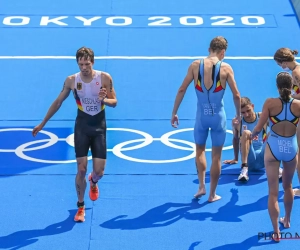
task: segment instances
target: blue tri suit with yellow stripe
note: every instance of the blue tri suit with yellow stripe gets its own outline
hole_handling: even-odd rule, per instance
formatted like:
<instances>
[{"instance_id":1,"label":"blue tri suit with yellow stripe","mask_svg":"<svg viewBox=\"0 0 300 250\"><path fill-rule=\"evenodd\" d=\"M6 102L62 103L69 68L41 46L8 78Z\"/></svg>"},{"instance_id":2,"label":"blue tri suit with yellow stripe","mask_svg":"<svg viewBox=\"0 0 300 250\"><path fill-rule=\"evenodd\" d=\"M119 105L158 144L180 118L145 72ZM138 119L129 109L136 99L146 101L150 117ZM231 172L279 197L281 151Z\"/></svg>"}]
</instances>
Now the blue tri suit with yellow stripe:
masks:
<instances>
[{"instance_id":1,"label":"blue tri suit with yellow stripe","mask_svg":"<svg viewBox=\"0 0 300 250\"><path fill-rule=\"evenodd\" d=\"M223 98L225 90L222 86L220 80L220 76L221 60L215 65L213 66L212 75L213 83L210 89L206 89L204 82L204 61L200 60L198 79L195 89L197 97L197 108L196 119L194 129L194 139L196 144L200 145L205 146L208 135L210 129L212 145L214 147L223 146L225 141L226 135L226 114L225 112Z\"/></svg>"},{"instance_id":2,"label":"blue tri suit with yellow stripe","mask_svg":"<svg viewBox=\"0 0 300 250\"><path fill-rule=\"evenodd\" d=\"M281 136L274 132L272 128L274 125L279 123L283 121L287 121L293 124L297 127L299 122L299 118L294 115L291 110L291 105L294 99L292 97L287 103L283 102L281 98L280 99L282 102L282 110L278 115L274 116L270 116L269 119L270 123L272 124L270 134L267 141L271 152L276 160L281 161L286 161L284 162L292 161L296 157L298 150L298 146L296 133L292 136L286 137L288 136Z\"/></svg>"}]
</instances>

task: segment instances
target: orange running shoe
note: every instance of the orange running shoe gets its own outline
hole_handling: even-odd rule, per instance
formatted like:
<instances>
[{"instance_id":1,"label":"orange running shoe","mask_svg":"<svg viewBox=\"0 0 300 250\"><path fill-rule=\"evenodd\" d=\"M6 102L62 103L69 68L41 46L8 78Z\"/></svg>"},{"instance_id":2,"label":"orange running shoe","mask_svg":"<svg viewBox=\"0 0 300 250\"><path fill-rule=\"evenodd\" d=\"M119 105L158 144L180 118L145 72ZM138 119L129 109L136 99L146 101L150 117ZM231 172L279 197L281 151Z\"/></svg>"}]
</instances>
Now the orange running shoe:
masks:
<instances>
[{"instance_id":1,"label":"orange running shoe","mask_svg":"<svg viewBox=\"0 0 300 250\"><path fill-rule=\"evenodd\" d=\"M84 218L85 214L85 207L79 207L77 212L74 218L74 221L80 222L84 222L85 220L85 216Z\"/></svg>"},{"instance_id":2,"label":"orange running shoe","mask_svg":"<svg viewBox=\"0 0 300 250\"><path fill-rule=\"evenodd\" d=\"M88 178L90 182L90 185L89 196L92 201L96 201L97 200L99 196L99 191L98 186L96 183L95 186L93 182L92 181L92 177L90 173L88 177Z\"/></svg>"}]
</instances>

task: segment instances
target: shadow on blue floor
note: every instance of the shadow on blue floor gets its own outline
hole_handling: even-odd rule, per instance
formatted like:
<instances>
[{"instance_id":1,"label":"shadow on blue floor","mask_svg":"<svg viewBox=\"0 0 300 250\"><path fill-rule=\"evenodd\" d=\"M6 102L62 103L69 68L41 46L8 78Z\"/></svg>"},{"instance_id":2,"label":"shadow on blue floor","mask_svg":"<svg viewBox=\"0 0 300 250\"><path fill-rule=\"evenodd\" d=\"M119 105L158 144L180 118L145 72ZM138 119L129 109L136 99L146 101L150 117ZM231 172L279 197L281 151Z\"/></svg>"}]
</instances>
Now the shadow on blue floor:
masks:
<instances>
[{"instance_id":1,"label":"shadow on blue floor","mask_svg":"<svg viewBox=\"0 0 300 250\"><path fill-rule=\"evenodd\" d=\"M243 186L245 185L250 186L259 184L264 182L267 181L267 178L264 170L254 171L249 172L249 181L245 182L238 181L238 177L240 173L240 169L239 164L229 165L230 164L225 164L221 166L221 174L218 183L218 185L223 185L230 184L230 183L236 186ZM210 171L206 171L205 181L208 185L210 182ZM199 181L197 177L193 182L195 184L199 184ZM231 169L226 169L229 168Z\"/></svg>"},{"instance_id":2,"label":"shadow on blue floor","mask_svg":"<svg viewBox=\"0 0 300 250\"><path fill-rule=\"evenodd\" d=\"M47 227L43 229L35 229L29 230L17 231L11 234L4 236L0 236L0 248L13 250L22 248L26 246L28 246L37 242L42 237L65 233L72 230L76 223L75 221L74 223L74 215L76 214L77 210L78 209L72 209L74 210L69 210L69 217L67 218L63 221L50 225Z\"/></svg>"},{"instance_id":3,"label":"shadow on blue floor","mask_svg":"<svg viewBox=\"0 0 300 250\"><path fill-rule=\"evenodd\" d=\"M133 230L137 230L145 228L162 227L168 226L182 219L198 221L204 221L209 218L211 221L230 222L242 222L241 216L259 211L266 210L268 202L268 196L265 196L256 201L256 202L244 205L237 205L239 198L237 189L231 189L231 198L228 203L218 209L217 213L203 212L195 212L191 213L191 211L199 209L210 203L206 202L199 204L199 200L194 199L189 203L166 203L160 206L153 208L137 218L129 219L125 219L128 215L120 215L112 219L101 224L101 227L110 229ZM279 192L280 197L284 192ZM176 210L168 212L172 208ZM278 202L282 202L281 198Z\"/></svg>"},{"instance_id":4,"label":"shadow on blue floor","mask_svg":"<svg viewBox=\"0 0 300 250\"><path fill-rule=\"evenodd\" d=\"M265 242L260 242L258 241L258 237L259 236L255 235L251 237L250 237L243 241L239 243L229 244L213 248L210 249L213 250L228 250L239 249L246 250L251 249L254 247L264 247L267 245L279 244L274 241L270 240L269 240ZM269 232L270 234L273 232Z\"/></svg>"}]
</instances>

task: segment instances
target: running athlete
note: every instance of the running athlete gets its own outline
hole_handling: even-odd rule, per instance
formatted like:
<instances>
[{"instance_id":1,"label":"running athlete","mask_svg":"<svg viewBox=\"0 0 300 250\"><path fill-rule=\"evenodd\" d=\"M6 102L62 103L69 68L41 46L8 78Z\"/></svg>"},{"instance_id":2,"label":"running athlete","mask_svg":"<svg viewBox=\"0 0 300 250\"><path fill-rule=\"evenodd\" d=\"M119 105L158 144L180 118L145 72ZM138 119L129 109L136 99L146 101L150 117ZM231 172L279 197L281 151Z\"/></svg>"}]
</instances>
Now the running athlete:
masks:
<instances>
[{"instance_id":1,"label":"running athlete","mask_svg":"<svg viewBox=\"0 0 300 250\"><path fill-rule=\"evenodd\" d=\"M188 87L193 80L196 94L198 100L196 118L194 129L194 138L196 146L196 161L199 183L199 188L194 197L198 198L206 194L205 182L206 160L205 154L206 142L209 130L212 142L212 163L210 173L211 178L210 187L210 193L208 199L210 203L218 200L222 197L216 194L216 190L221 170L221 155L226 136L226 114L224 108L223 97L227 82L232 92L236 113L236 122L239 123L240 115L240 95L235 82L233 70L229 64L222 62L228 45L227 41L224 37L218 36L213 39L210 43L209 52L209 56L204 59L195 61L189 66L187 74L182 84L179 89L176 97L172 114L171 123L173 127L177 128L179 121L177 112Z\"/></svg>"},{"instance_id":2,"label":"running athlete","mask_svg":"<svg viewBox=\"0 0 300 250\"><path fill-rule=\"evenodd\" d=\"M239 181L249 181L248 171L256 171L264 168L264 155L267 136L267 131L268 123L267 121L262 130L257 137L252 140L250 138L251 132L257 124L261 116L261 112L254 112L254 105L248 97L241 97L241 112L242 118L241 123L237 125L234 118L232 121L233 131L233 142L234 156L235 156L233 160L225 160L224 163L227 164L234 164L238 163L239 153L239 149L240 147L241 159L242 163L241 168L241 172L238 178ZM280 168L279 174L279 178L283 177L282 176L282 168Z\"/></svg>"},{"instance_id":3,"label":"running athlete","mask_svg":"<svg viewBox=\"0 0 300 250\"><path fill-rule=\"evenodd\" d=\"M93 201L97 200L99 196L99 189L97 183L103 176L106 162L107 151L106 142L106 127L105 106L114 107L117 105L116 93L114 89L112 77L108 73L101 71L93 70L94 60L94 52L91 48L81 47L76 54L76 58L80 71L73 75L68 76L65 81L62 91L50 107L42 123L35 127L32 132L34 137L45 126L48 121L59 109L72 90L77 106L77 114L74 131L74 142L77 165L76 186L78 200L77 203L78 210L74 219L76 221L85 221L85 208L84 197L86 186L87 156L90 148L93 160L93 171L87 176L90 183L89 197Z\"/></svg>"},{"instance_id":4,"label":"running athlete","mask_svg":"<svg viewBox=\"0 0 300 250\"><path fill-rule=\"evenodd\" d=\"M292 50L288 48L281 48L276 51L274 55L274 59L279 66L286 71L291 71L293 79L293 84L292 97L296 99L300 100L300 65L296 60L294 55L298 55L298 51L296 50ZM298 164L297 168L299 183L300 181L300 153L298 156ZM293 190L295 196L300 196L300 189L297 188ZM299 133L300 135L300 127L298 127L298 129L297 133ZM298 141L298 144L300 144L300 141Z\"/></svg>"},{"instance_id":5,"label":"running athlete","mask_svg":"<svg viewBox=\"0 0 300 250\"><path fill-rule=\"evenodd\" d=\"M260 120L252 132L252 138L256 137L262 130L265 123L269 120L270 128L270 134L267 140L264 159L269 189L268 208L275 235L279 235L278 219L281 224L286 228L290 228L290 220L292 207L294 198L293 199L292 180L297 164L298 143L297 142L297 128L300 115L300 101L292 98L291 93L293 84L291 75L286 72L282 72L277 75L276 82L280 98L268 98L263 105L263 109ZM284 169L282 178L282 182L284 191L284 198L285 216L279 219L278 192L278 178L280 162L282 162ZM275 240L279 241L278 236Z\"/></svg>"}]
</instances>

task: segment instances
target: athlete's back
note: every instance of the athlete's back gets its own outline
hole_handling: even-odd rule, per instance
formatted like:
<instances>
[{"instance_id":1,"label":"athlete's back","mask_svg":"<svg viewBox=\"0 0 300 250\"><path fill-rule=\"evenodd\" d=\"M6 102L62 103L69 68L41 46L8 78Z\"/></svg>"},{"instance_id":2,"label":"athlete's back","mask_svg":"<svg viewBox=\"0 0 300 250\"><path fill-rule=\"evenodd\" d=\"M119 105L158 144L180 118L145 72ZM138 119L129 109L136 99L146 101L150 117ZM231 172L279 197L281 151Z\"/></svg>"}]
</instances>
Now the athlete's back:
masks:
<instances>
[{"instance_id":1,"label":"athlete's back","mask_svg":"<svg viewBox=\"0 0 300 250\"><path fill-rule=\"evenodd\" d=\"M211 202L219 200L221 197L216 194L216 189L221 169L221 154L226 135L226 118L223 106L223 95L226 88L226 81L230 87L233 97L237 117L239 122L240 112L240 103L241 99L235 82L233 70L228 64L221 62L224 58L228 43L224 37L218 36L211 40L209 48L209 56L203 60L197 60L192 62L184 79L178 90L173 108L171 122L172 126L176 128L179 123L177 112L189 85L193 82L198 99L196 121L194 129L194 138L196 146L196 159L199 183L199 187L198 192L194 195L197 199L206 193L205 184L206 158L205 156L206 142L209 130L211 127L212 145L211 185L208 201Z\"/></svg>"},{"instance_id":2,"label":"athlete's back","mask_svg":"<svg viewBox=\"0 0 300 250\"><path fill-rule=\"evenodd\" d=\"M239 98L239 94L234 79L232 69L229 64L222 62L217 56L211 55L204 59L193 61L193 77L196 95L197 97L197 109L194 133L196 144L203 145L206 141L209 129L210 129L212 142L213 146L220 146L224 144L226 133L226 116L223 99L226 87L228 82L233 94L236 96L235 101L236 106L238 106Z\"/></svg>"},{"instance_id":3,"label":"athlete's back","mask_svg":"<svg viewBox=\"0 0 300 250\"><path fill-rule=\"evenodd\" d=\"M231 68L230 65L220 60L216 57L208 56L207 58L199 60L197 60L192 63L194 64L193 71L195 88L199 83L198 80L202 80L201 85L201 87L205 87L205 89L209 90L212 86L214 83L214 77L217 77L217 80L221 82L219 86L223 89L225 89L229 72ZM213 73L217 71L218 76ZM200 71L204 69L204 71Z\"/></svg>"},{"instance_id":4,"label":"athlete's back","mask_svg":"<svg viewBox=\"0 0 300 250\"><path fill-rule=\"evenodd\" d=\"M253 130L252 137L256 136L261 131L262 123L269 120L270 128L270 134L267 140L268 146L265 156L265 161L275 161L291 162L296 157L298 150L297 135L297 128L300 116L300 101L292 98L291 96L292 84L292 76L286 72L278 74L276 81L279 94L280 94L280 98L269 98L265 101L260 121Z\"/></svg>"}]
</instances>

